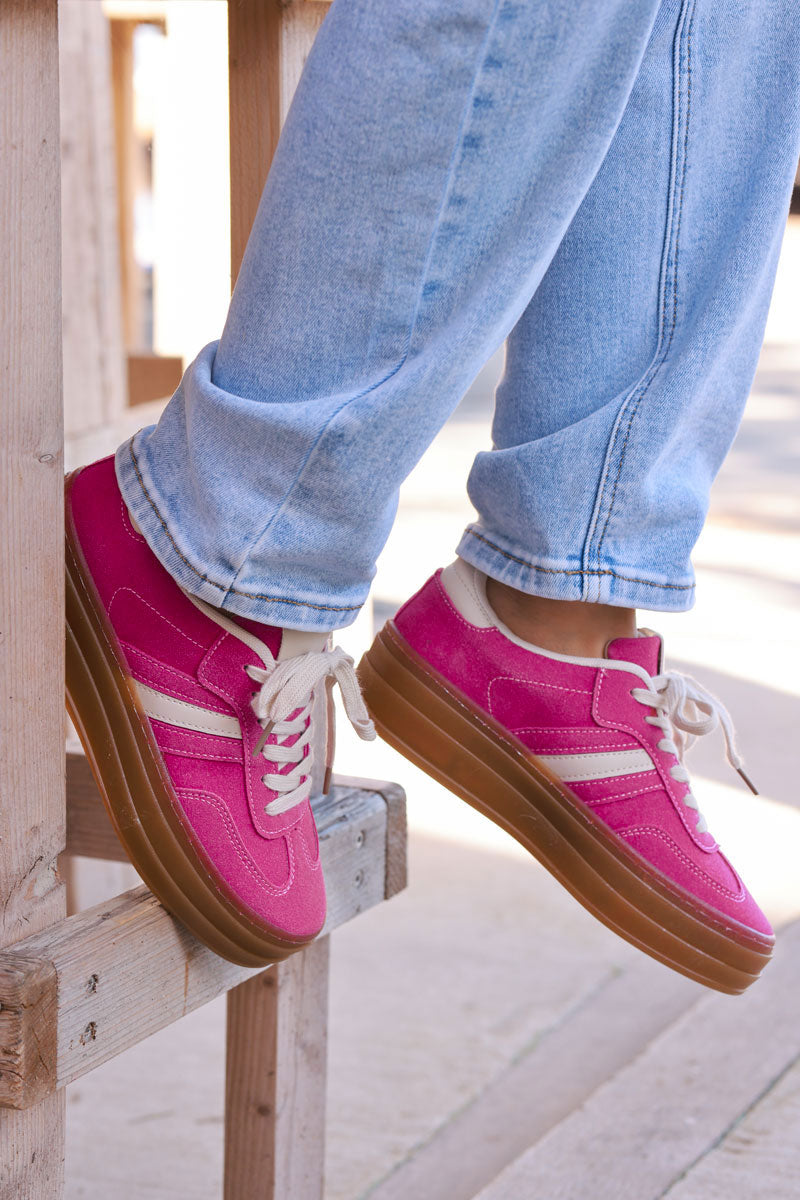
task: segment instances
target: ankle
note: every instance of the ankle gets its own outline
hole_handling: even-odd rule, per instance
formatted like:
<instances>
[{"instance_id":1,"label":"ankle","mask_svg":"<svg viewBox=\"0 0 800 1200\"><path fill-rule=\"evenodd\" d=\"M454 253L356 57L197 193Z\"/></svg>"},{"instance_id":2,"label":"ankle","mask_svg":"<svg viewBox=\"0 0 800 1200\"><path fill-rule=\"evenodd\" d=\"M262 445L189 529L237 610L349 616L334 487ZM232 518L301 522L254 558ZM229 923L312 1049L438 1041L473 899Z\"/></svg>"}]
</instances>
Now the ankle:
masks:
<instances>
[{"instance_id":1,"label":"ankle","mask_svg":"<svg viewBox=\"0 0 800 1200\"><path fill-rule=\"evenodd\" d=\"M527 594L487 577L487 599L497 616L515 635L544 649L576 657L603 658L608 642L617 637L636 637L636 611L632 609L602 604L556 600Z\"/></svg>"}]
</instances>

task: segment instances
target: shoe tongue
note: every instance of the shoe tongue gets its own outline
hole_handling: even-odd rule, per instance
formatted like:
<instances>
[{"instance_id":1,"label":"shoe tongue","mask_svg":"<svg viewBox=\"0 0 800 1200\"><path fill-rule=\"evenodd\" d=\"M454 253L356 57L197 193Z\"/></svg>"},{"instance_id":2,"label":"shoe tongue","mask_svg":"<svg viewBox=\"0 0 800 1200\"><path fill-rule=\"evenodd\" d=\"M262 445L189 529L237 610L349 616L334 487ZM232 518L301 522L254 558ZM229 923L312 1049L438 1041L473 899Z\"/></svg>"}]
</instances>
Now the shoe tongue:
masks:
<instances>
[{"instance_id":1,"label":"shoe tongue","mask_svg":"<svg viewBox=\"0 0 800 1200\"><path fill-rule=\"evenodd\" d=\"M652 676L660 674L662 641L658 634L648 634L639 637L623 638L617 638L608 643L606 650L606 658L614 660L632 662L642 667Z\"/></svg>"},{"instance_id":2,"label":"shoe tongue","mask_svg":"<svg viewBox=\"0 0 800 1200\"><path fill-rule=\"evenodd\" d=\"M320 652L325 649L330 635L325 632L300 631L283 629L281 633L280 651L277 656L277 660L281 662L293 657L309 652Z\"/></svg>"}]
</instances>

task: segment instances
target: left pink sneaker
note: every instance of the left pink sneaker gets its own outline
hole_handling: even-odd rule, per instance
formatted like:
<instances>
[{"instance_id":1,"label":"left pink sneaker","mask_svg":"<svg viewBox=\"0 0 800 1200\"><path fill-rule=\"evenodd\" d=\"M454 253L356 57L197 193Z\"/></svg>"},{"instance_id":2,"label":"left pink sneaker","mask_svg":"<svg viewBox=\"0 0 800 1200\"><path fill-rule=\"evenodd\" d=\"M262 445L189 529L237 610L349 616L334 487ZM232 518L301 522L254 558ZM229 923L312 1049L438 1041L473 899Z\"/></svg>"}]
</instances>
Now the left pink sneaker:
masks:
<instances>
[{"instance_id":1,"label":"left pink sneaker","mask_svg":"<svg viewBox=\"0 0 800 1200\"><path fill-rule=\"evenodd\" d=\"M283 958L307 944L322 930L327 906L310 794L323 783L326 737L329 686L339 682L347 711L362 737L375 736L359 693L351 659L341 649L327 649L328 635L284 630L219 611L181 590L132 524L116 481L113 459L107 458L70 475L66 487L67 699L69 708L115 828L135 867L166 908L217 953L237 963L255 966Z\"/></svg>"},{"instance_id":2,"label":"left pink sneaker","mask_svg":"<svg viewBox=\"0 0 800 1200\"><path fill-rule=\"evenodd\" d=\"M706 733L721 720L732 764L739 769L729 718L720 703L687 677L662 670L660 638L643 630L638 637L612 640L603 659L567 657L527 644L502 625L486 600L485 576L460 560L429 580L382 630L358 667L365 697L379 733L411 760L514 836L592 913L627 940L683 974L724 992L739 993L755 980L770 957L775 937L767 920L710 833L698 810L681 757L686 735Z\"/></svg>"}]
</instances>

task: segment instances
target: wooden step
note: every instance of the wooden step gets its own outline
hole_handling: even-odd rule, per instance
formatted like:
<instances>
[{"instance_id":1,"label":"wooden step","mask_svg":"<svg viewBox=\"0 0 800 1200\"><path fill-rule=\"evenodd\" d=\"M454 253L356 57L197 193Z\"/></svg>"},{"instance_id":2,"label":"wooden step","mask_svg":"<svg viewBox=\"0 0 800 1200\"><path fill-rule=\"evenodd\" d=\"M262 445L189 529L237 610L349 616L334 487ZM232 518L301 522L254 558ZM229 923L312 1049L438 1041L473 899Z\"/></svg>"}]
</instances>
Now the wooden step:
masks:
<instances>
[{"instance_id":1,"label":"wooden step","mask_svg":"<svg viewBox=\"0 0 800 1200\"><path fill-rule=\"evenodd\" d=\"M628 1065L476 1195L475 1200L529 1200L533 1197L567 1200L656 1200L667 1195L677 1200L715 1200L719 1197L796 1197L796 1173L790 1191L786 1190L785 1160L775 1167L766 1155L737 1141L736 1128L763 1105L780 1110L789 1122L799 1106L784 1095L790 1076L796 1081L800 1059L800 1022L797 1017L797 997L800 992L800 922L780 933L775 958L760 981L741 997L707 994ZM748 1155L753 1155L753 1170L760 1172L759 1190L707 1191L688 1186L688 1179L702 1180L704 1161L723 1154L725 1145L738 1147L738 1170L744 1179ZM795 1144L789 1153L798 1162L795 1129L783 1131ZM597 1027L598 1040L605 1035L602 1026Z\"/></svg>"},{"instance_id":2,"label":"wooden step","mask_svg":"<svg viewBox=\"0 0 800 1200\"><path fill-rule=\"evenodd\" d=\"M469 1200L511 1162L541 1138L640 1053L659 1034L696 1003L702 987L641 954L624 968L612 967L598 985L560 1016L557 1022L510 1062L483 1091L457 1110L450 1119L370 1191L369 1200L403 1200L411 1196L424 1196L426 1200Z\"/></svg>"}]
</instances>

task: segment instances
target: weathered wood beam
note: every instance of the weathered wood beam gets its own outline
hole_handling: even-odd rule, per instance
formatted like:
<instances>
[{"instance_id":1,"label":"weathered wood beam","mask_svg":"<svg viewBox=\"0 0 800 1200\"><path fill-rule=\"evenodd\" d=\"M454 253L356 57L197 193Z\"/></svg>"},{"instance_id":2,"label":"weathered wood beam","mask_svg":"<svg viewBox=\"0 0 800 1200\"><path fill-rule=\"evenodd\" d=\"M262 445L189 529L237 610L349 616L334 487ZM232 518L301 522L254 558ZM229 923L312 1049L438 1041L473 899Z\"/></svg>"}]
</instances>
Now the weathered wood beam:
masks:
<instances>
[{"instance_id":1,"label":"weathered wood beam","mask_svg":"<svg viewBox=\"0 0 800 1200\"><path fill-rule=\"evenodd\" d=\"M1 0L0 17L0 241L3 262L0 292L0 510L3 530L0 569L0 799L0 947L60 920L65 910L65 895L55 867L64 840L62 747L63 743L63 665L62 402L58 28L56 0ZM51 1096L32 1112L0 1114L0 1200L58 1200L63 1190L64 1096ZM26 1001L39 984L29 978L16 998ZM36 1074L38 1053L31 1050L24 1062Z\"/></svg>"},{"instance_id":2,"label":"weathered wood beam","mask_svg":"<svg viewBox=\"0 0 800 1200\"><path fill-rule=\"evenodd\" d=\"M260 968L245 968L226 962L202 945L165 911L144 885L60 922L0 954L0 1105L17 1108L27 1107L203 1004L260 973ZM402 792L396 785L380 785L390 792L390 801L361 780L360 785L338 786L314 804L328 894L326 933L387 897L387 878L397 891L403 866L393 863L387 870L387 854L398 854L396 829L401 818ZM93 810L101 816L98 798Z\"/></svg>"}]
</instances>

